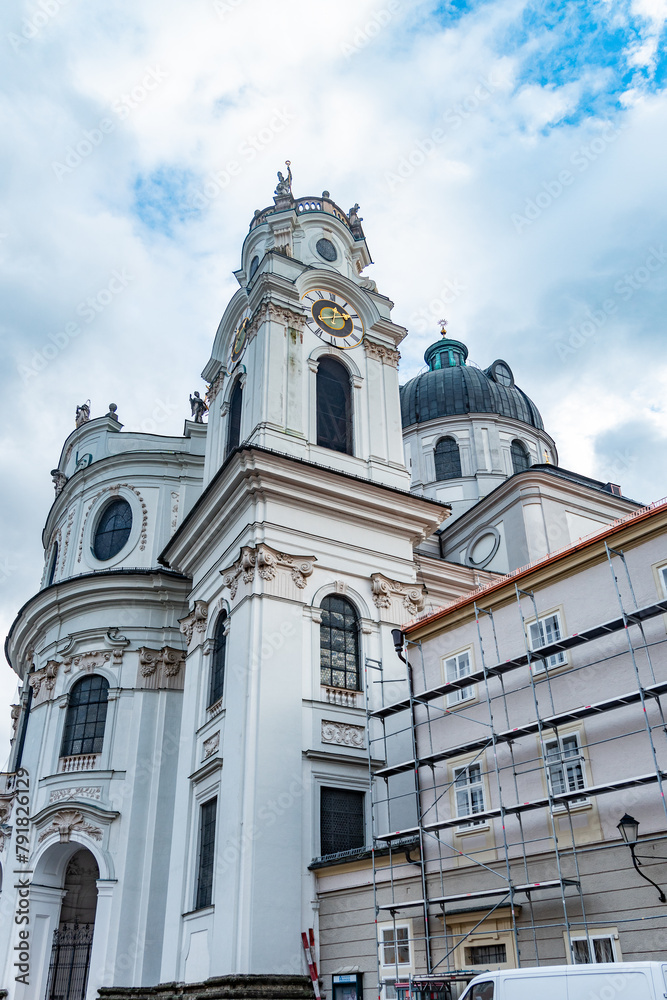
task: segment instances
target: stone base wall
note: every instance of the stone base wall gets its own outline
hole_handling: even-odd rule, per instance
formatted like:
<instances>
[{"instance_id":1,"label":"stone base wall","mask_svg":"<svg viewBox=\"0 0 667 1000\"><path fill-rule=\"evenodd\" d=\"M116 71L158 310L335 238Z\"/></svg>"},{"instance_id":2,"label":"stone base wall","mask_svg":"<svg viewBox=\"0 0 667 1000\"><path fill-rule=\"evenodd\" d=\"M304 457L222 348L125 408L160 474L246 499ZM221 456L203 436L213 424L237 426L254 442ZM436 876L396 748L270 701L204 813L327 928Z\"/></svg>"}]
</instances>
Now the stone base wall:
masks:
<instances>
[{"instance_id":1,"label":"stone base wall","mask_svg":"<svg viewBox=\"0 0 667 1000\"><path fill-rule=\"evenodd\" d=\"M273 975L233 975L212 978L200 983L171 983L161 984L151 987L105 987L100 989L98 995L101 1000L313 1000L314 994L311 981L307 976Z\"/></svg>"}]
</instances>

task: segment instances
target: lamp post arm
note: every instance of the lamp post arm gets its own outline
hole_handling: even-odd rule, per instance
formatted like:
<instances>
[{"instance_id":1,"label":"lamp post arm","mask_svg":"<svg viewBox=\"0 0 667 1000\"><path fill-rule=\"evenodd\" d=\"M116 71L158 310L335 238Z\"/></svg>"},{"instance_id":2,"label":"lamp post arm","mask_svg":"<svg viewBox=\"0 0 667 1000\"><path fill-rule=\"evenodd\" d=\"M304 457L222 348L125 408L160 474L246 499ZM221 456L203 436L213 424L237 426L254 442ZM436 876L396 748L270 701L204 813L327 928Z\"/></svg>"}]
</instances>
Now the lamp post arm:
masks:
<instances>
[{"instance_id":1,"label":"lamp post arm","mask_svg":"<svg viewBox=\"0 0 667 1000\"><path fill-rule=\"evenodd\" d=\"M634 845L630 845L631 854L634 867L638 874L653 886L658 892L660 902L664 903L667 902L667 898L660 886L644 873L641 871L639 862L635 855Z\"/></svg>"}]
</instances>

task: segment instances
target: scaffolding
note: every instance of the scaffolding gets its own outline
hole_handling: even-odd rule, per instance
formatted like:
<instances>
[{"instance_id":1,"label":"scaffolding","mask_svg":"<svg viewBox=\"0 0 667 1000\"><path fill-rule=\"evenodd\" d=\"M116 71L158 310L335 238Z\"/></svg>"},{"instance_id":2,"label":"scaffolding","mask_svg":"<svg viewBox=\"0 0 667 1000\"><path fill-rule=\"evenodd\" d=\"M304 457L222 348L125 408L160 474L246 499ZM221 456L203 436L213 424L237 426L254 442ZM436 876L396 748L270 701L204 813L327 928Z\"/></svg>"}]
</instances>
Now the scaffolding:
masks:
<instances>
[{"instance_id":1,"label":"scaffolding","mask_svg":"<svg viewBox=\"0 0 667 1000\"><path fill-rule=\"evenodd\" d=\"M576 809L609 793L654 786L665 818L664 830L651 841L667 839L666 771L661 765L658 742L667 732L661 699L667 694L667 671L656 677L656 654L667 638L647 639L645 623L667 613L666 598L638 607L624 551L603 544L619 613L616 617L547 642L535 594L513 583L522 652L503 660L493 610L482 606L483 592L475 595L473 606L479 668L429 688L422 640L405 643L407 696L387 703L382 665L374 661L366 683L380 690L380 707L367 707L369 765L373 835L373 887L376 925L390 923L389 954L394 956L393 978L399 1000L456 997L479 969L456 968L455 955L469 954L462 946L495 914L503 913L519 965L540 965L543 935L563 934L569 961L576 961L572 938L585 939L589 960L594 960L586 895L582 882L582 859L591 852L618 848L622 841L601 838L597 843L578 842L575 826ZM559 732L565 727L604 714L612 720L604 737L579 746L580 754L605 744L613 750L626 735L643 740L649 767L596 784L583 780L561 789L553 779L554 769L572 767L573 755L565 753ZM598 700L556 711L552 683L557 669L548 660L587 644L592 651L587 662L568 668L567 674L622 657L628 689L618 695L608 691ZM450 806L457 784L446 764L460 757L479 765L493 800L465 814ZM396 920L417 916L421 932L411 930L412 966L407 977L400 964ZM494 844L466 851L446 835L454 831L488 824ZM442 732L445 717L455 714L480 733L451 745ZM448 707L448 698L477 684L476 714ZM532 836L526 828L526 815L539 809L547 813L547 836ZM519 692L532 706L531 718L510 724L512 703ZM595 642L624 632L624 648L596 655ZM488 884L470 891L447 891L453 878L460 882L465 873ZM524 778L538 776L546 793L525 798L520 788ZM387 941L377 934L378 997L388 976L386 960L381 969L380 954ZM394 828L393 816L411 804L414 822ZM536 913L536 901L547 900L552 904L548 920ZM653 918L618 914L615 925ZM472 925L455 934L447 928L467 921ZM388 854L388 868L377 865L376 854ZM539 642L531 641L530 623L538 625ZM545 878L535 878L535 868L550 868ZM557 744L557 752L545 753L545 741ZM409 754L396 760L396 747L403 746ZM538 741L539 751L530 750L529 739ZM406 841L416 846L406 852Z\"/></svg>"}]
</instances>

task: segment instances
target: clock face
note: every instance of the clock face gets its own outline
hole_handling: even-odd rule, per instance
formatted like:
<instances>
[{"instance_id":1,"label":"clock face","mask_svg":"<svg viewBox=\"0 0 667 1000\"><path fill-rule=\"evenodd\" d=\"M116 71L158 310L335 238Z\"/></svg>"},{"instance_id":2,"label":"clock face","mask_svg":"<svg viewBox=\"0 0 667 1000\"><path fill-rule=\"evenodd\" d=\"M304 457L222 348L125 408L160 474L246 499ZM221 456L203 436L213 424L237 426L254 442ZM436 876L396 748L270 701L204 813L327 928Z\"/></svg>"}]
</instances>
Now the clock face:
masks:
<instances>
[{"instance_id":1,"label":"clock face","mask_svg":"<svg viewBox=\"0 0 667 1000\"><path fill-rule=\"evenodd\" d=\"M324 289L314 289L303 295L302 300L307 309L306 326L323 341L342 349L348 349L358 346L364 337L364 328L362 320L351 305L340 295Z\"/></svg>"},{"instance_id":2,"label":"clock face","mask_svg":"<svg viewBox=\"0 0 667 1000\"><path fill-rule=\"evenodd\" d=\"M233 335L230 356L230 364L233 365L239 361L244 351L247 341L248 332L251 318L249 312L246 312L241 322L235 331Z\"/></svg>"}]
</instances>

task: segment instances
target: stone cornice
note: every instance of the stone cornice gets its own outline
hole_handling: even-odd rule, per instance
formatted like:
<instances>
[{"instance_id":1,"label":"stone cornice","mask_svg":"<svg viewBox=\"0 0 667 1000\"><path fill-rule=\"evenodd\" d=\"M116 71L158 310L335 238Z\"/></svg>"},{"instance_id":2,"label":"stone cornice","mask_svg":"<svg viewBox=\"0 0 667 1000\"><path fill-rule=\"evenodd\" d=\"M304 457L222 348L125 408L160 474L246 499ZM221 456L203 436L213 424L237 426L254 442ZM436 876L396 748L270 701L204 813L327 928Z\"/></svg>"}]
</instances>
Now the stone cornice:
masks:
<instances>
[{"instance_id":1,"label":"stone cornice","mask_svg":"<svg viewBox=\"0 0 667 1000\"><path fill-rule=\"evenodd\" d=\"M406 537L415 545L432 533L449 511L447 506L383 484L344 473L262 448L244 447L233 453L216 475L183 522L159 558L166 565L180 566L185 571L191 571L210 552L211 540L219 535L222 515L229 519L240 505L278 503L308 509L330 521L335 511L340 520L366 524L376 530L379 523L385 525L387 531Z\"/></svg>"},{"instance_id":2,"label":"stone cornice","mask_svg":"<svg viewBox=\"0 0 667 1000\"><path fill-rule=\"evenodd\" d=\"M56 623L60 625L70 616L94 612L111 626L121 625L129 604L140 602L146 613L146 621L152 610L159 611L163 618L173 614L173 627L177 629L176 620L186 603L191 584L190 579L164 568L148 570L115 570L86 574L70 578L38 592L21 608L12 624L5 643L5 654L10 665L22 678L32 658L29 654L36 634Z\"/></svg>"}]
</instances>

